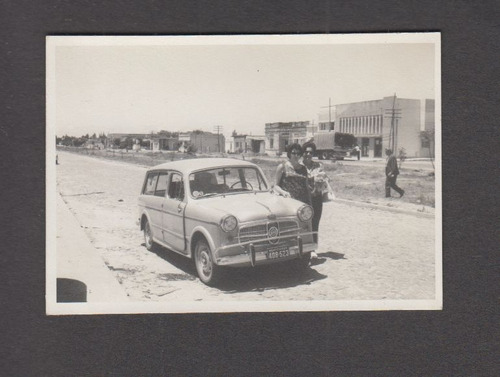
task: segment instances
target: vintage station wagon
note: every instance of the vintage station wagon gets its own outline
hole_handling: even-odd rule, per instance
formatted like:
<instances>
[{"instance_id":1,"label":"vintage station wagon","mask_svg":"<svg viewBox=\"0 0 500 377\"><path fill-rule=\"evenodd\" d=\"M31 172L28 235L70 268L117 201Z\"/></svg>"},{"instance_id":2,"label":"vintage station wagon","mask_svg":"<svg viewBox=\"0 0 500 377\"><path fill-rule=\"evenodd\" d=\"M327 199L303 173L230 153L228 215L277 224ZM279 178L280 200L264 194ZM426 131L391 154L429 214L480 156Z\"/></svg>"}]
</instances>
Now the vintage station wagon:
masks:
<instances>
[{"instance_id":1,"label":"vintage station wagon","mask_svg":"<svg viewBox=\"0 0 500 377\"><path fill-rule=\"evenodd\" d=\"M220 277L224 267L257 266L263 264L286 262L299 271L308 266L311 253L318 246L313 242L311 221L313 213L312 207L296 200L279 196L272 191L261 169L254 163L235 159L221 158L201 158L169 162L151 168L147 171L141 193L138 200L139 210L138 224L144 233L146 249L151 250L156 243L194 260L197 272L201 281L212 286Z\"/></svg>"}]
</instances>

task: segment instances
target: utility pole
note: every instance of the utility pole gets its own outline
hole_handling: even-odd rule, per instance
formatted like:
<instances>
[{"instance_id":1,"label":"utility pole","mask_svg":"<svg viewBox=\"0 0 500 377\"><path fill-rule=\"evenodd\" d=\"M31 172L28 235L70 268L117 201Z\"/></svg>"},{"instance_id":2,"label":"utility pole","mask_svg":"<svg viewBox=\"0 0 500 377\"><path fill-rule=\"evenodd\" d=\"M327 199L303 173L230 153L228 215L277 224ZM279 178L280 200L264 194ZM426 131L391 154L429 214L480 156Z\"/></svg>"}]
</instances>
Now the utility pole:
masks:
<instances>
[{"instance_id":1,"label":"utility pole","mask_svg":"<svg viewBox=\"0 0 500 377\"><path fill-rule=\"evenodd\" d=\"M398 124L398 119L401 119L401 109L395 109L396 101L396 93L394 93L393 100L392 109L386 109L385 112L387 118L390 117L391 119L391 126L389 136L389 149L392 149L395 154L397 153L397 146Z\"/></svg>"},{"instance_id":2,"label":"utility pole","mask_svg":"<svg viewBox=\"0 0 500 377\"><path fill-rule=\"evenodd\" d=\"M332 129L331 114L331 107L332 109L331 100L331 96L329 99L329 104L328 106L324 106L320 108L324 108L328 107L329 111L329 128L328 126L329 130L327 131L334 130Z\"/></svg>"},{"instance_id":3,"label":"utility pole","mask_svg":"<svg viewBox=\"0 0 500 377\"><path fill-rule=\"evenodd\" d=\"M217 131L218 145L218 150L219 154L221 152L220 147L220 137L219 135L222 130L223 130L223 126L217 125L215 127L214 125L214 130Z\"/></svg>"}]
</instances>

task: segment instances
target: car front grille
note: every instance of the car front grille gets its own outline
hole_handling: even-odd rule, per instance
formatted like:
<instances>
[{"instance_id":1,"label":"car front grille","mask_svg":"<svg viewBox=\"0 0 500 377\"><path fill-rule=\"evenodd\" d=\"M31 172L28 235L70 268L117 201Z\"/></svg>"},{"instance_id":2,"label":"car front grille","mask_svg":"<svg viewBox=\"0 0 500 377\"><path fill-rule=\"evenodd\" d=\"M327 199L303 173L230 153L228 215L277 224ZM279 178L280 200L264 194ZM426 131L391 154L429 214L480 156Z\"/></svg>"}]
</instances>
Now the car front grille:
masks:
<instances>
[{"instance_id":1,"label":"car front grille","mask_svg":"<svg viewBox=\"0 0 500 377\"><path fill-rule=\"evenodd\" d=\"M250 242L250 241L268 238L269 233L269 229L273 227L277 227L279 231L279 235L282 236L298 234L299 230L299 226L297 221L293 220L279 220L277 221L270 221L258 224L244 225L240 228L238 237L240 243L245 242ZM271 238L269 243L274 243Z\"/></svg>"}]
</instances>

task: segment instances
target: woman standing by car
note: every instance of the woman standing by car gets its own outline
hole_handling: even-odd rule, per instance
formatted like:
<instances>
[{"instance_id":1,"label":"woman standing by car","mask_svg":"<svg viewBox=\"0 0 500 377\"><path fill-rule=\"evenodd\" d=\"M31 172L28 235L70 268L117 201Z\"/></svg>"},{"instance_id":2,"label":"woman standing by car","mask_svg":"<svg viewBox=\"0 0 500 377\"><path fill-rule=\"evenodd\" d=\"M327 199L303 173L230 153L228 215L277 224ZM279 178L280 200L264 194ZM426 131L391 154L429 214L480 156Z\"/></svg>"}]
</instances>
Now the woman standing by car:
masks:
<instances>
[{"instance_id":1,"label":"woman standing by car","mask_svg":"<svg viewBox=\"0 0 500 377\"><path fill-rule=\"evenodd\" d=\"M303 150L303 163L307 170L309 179L309 185L311 193L311 202L314 212L312 223L313 231L315 232L314 237L315 243L318 243L318 229L323 207L323 194L328 191L327 181L328 179L321 163L311 160L316 150L316 145L312 142L307 142L302 146Z\"/></svg>"},{"instance_id":2,"label":"woman standing by car","mask_svg":"<svg viewBox=\"0 0 500 377\"><path fill-rule=\"evenodd\" d=\"M280 195L298 200L304 203L311 205L311 196L308 184L308 176L306 167L300 162L303 152L302 148L299 144L295 143L288 147L287 152L288 160L280 164L277 168L274 190Z\"/></svg>"},{"instance_id":3,"label":"woman standing by car","mask_svg":"<svg viewBox=\"0 0 500 377\"><path fill-rule=\"evenodd\" d=\"M303 152L303 150L300 144L294 143L288 147L287 152L288 160L280 164L277 168L274 190L276 192L280 195L293 198L307 204L312 205L311 196L311 190L309 185L307 168L300 162ZM311 252L311 258L317 258L316 252ZM313 231L314 229L314 220L313 222Z\"/></svg>"}]
</instances>

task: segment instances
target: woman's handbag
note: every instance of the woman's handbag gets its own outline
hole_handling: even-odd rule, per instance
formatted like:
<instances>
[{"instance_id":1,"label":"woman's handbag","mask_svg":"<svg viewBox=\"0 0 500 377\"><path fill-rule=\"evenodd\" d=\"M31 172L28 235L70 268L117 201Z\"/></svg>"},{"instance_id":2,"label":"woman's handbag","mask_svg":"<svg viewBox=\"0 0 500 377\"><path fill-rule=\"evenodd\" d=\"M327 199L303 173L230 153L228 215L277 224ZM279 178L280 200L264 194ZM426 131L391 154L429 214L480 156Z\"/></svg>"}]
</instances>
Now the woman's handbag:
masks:
<instances>
[{"instance_id":1,"label":"woman's handbag","mask_svg":"<svg viewBox=\"0 0 500 377\"><path fill-rule=\"evenodd\" d=\"M333 191L333 190L328 182L326 182L326 189L323 191L322 196L322 201L325 202L329 202L334 200L335 199L335 195Z\"/></svg>"}]
</instances>

